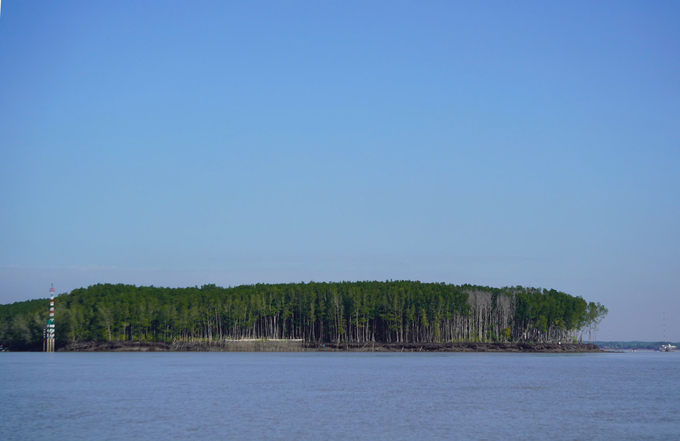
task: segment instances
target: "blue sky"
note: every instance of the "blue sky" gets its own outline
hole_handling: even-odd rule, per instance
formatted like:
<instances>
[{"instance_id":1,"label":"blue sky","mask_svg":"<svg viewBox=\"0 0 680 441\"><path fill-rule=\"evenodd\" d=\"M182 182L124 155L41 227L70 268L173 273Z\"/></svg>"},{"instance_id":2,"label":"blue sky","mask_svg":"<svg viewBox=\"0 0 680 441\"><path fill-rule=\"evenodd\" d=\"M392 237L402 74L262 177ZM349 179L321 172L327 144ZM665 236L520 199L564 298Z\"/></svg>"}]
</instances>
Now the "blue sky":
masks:
<instances>
[{"instance_id":1,"label":"blue sky","mask_svg":"<svg viewBox=\"0 0 680 441\"><path fill-rule=\"evenodd\" d=\"M60 293L99 282L181 286L275 282L405 279L498 286L517 285L553 288L605 304L611 310L597 338L661 340L661 314L666 310L668 338L680 341L680 5L676 2L225 2L4 2L0 19L0 304L46 296L51 281Z\"/></svg>"}]
</instances>

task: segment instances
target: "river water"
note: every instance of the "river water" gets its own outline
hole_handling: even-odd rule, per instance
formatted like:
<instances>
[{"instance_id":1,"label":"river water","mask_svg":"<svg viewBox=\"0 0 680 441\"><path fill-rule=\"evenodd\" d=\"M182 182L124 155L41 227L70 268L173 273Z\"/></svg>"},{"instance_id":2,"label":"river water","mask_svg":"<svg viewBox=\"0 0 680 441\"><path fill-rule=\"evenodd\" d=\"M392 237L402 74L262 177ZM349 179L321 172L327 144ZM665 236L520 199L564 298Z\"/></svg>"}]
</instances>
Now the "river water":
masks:
<instances>
[{"instance_id":1,"label":"river water","mask_svg":"<svg viewBox=\"0 0 680 441\"><path fill-rule=\"evenodd\" d=\"M646 440L680 439L680 353L553 354L410 353L0 353L0 439L5 440L265 440L470 440Z\"/></svg>"}]
</instances>

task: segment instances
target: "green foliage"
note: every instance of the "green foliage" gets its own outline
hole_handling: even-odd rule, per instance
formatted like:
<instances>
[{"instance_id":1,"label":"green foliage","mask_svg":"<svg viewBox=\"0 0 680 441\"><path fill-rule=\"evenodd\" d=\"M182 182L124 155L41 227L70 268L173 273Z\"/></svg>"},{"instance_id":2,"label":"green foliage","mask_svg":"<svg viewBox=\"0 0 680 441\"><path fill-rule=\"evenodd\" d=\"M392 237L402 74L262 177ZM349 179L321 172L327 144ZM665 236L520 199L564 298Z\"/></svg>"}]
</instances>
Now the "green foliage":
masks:
<instances>
[{"instance_id":1,"label":"green foliage","mask_svg":"<svg viewBox=\"0 0 680 441\"><path fill-rule=\"evenodd\" d=\"M239 339L245 338L270 339L301 339L320 342L396 342L569 340L578 329L599 324L607 311L604 307L561 292L519 287L496 288L407 281L277 284L261 284L224 288L213 285L185 288L138 287L130 285L98 284L57 296L55 303L57 345L76 340L134 340L157 341ZM0 343L15 349L40 350L42 342L42 325L47 320L49 300L43 299L0 306Z\"/></svg>"}]
</instances>

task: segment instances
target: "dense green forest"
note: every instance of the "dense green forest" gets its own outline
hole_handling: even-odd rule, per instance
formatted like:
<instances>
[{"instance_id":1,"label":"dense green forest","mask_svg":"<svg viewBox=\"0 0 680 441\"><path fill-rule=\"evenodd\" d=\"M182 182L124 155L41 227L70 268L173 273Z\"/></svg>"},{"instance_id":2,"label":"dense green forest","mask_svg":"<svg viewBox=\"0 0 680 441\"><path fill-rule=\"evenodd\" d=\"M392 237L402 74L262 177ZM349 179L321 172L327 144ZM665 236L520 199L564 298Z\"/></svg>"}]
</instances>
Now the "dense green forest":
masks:
<instances>
[{"instance_id":1,"label":"dense green forest","mask_svg":"<svg viewBox=\"0 0 680 441\"><path fill-rule=\"evenodd\" d=\"M138 287L131 285L98 284L59 295L55 302L56 333L57 345L79 340L135 340L152 341L246 339L301 339L314 342L370 342L530 341L539 342L582 340L593 331L608 312L604 306L554 290L517 287L496 288L468 285L456 285L407 281L277 284L261 284L224 288L213 285L185 288ZM49 300L45 299L0 305L0 343L13 349L41 349L44 325L47 319Z\"/></svg>"}]
</instances>

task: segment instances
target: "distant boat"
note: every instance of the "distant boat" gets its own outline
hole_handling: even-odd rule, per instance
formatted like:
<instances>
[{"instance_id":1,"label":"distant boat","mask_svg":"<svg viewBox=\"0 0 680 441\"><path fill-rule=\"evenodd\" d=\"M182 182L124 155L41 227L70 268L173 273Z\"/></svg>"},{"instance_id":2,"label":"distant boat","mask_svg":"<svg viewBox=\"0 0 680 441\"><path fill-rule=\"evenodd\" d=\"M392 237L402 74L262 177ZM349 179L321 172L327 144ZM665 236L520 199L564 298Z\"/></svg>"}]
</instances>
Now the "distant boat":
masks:
<instances>
[{"instance_id":1,"label":"distant boat","mask_svg":"<svg viewBox=\"0 0 680 441\"><path fill-rule=\"evenodd\" d=\"M669 344L667 345L662 345L660 349L661 352L671 352L675 351L676 347L676 346Z\"/></svg>"}]
</instances>

